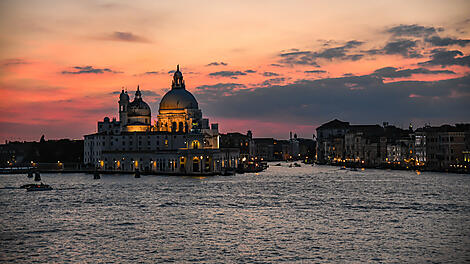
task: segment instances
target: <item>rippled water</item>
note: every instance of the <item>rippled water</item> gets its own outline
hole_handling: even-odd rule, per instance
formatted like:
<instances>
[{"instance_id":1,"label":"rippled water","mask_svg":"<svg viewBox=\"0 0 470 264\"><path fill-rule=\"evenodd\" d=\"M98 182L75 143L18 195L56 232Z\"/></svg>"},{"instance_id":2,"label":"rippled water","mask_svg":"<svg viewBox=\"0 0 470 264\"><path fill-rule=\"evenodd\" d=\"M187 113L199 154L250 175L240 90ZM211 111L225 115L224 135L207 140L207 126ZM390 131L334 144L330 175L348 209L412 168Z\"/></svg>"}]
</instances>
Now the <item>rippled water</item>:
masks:
<instances>
[{"instance_id":1,"label":"rippled water","mask_svg":"<svg viewBox=\"0 0 470 264\"><path fill-rule=\"evenodd\" d=\"M27 263L114 262L173 262L236 263L297 262L301 263L362 262L414 262L470 262L470 175L437 173L370 170L353 172L327 166L304 166L300 168L289 168L271 166L267 171L257 174L246 174L226 177L220 176L203 178L148 176L136 179L131 175L106 175L96 181L91 174L41 174L43 181L54 186L55 190L43 192L27 192L22 189L10 189L31 181L24 175L0 175L0 261Z\"/></svg>"}]
</instances>

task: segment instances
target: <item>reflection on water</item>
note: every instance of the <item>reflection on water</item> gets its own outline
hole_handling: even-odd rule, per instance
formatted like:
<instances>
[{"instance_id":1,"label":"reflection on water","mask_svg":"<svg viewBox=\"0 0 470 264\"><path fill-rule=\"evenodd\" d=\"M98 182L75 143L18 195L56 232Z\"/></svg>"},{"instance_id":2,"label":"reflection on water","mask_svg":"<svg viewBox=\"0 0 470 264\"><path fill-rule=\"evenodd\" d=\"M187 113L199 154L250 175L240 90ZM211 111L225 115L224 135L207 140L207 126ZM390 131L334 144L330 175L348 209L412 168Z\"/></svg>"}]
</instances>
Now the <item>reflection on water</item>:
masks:
<instances>
[{"instance_id":1,"label":"reflection on water","mask_svg":"<svg viewBox=\"0 0 470 264\"><path fill-rule=\"evenodd\" d=\"M133 175L103 175L100 180L93 180L93 175L81 174L41 174L43 181L54 186L55 190L44 192L30 192L13 188L29 182L26 175L0 175L0 229L1 247L0 260L19 263L48 262L68 263L73 262L202 262L206 263L293 262L450 262L461 263L470 259L470 176L452 174L406 171L382 171L378 170L352 171L326 166L288 168L284 163L282 167L271 166L266 172L222 177L177 177L145 176L136 180Z\"/></svg>"}]
</instances>

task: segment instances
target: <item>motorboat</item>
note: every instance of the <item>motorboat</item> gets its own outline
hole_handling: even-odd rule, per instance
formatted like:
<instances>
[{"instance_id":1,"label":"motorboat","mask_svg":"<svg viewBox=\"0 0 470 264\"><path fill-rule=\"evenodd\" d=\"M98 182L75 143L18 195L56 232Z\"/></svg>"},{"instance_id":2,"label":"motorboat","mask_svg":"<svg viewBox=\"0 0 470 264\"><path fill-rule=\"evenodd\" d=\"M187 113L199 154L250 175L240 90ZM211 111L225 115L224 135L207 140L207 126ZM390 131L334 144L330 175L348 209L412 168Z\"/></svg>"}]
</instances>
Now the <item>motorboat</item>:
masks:
<instances>
[{"instance_id":1,"label":"motorboat","mask_svg":"<svg viewBox=\"0 0 470 264\"><path fill-rule=\"evenodd\" d=\"M25 189L29 188L33 186L36 186L38 184L27 184L20 186L20 189Z\"/></svg>"},{"instance_id":2,"label":"motorboat","mask_svg":"<svg viewBox=\"0 0 470 264\"><path fill-rule=\"evenodd\" d=\"M54 189L49 185L42 183L39 184L35 184L26 188L26 189L28 192L31 191L46 191Z\"/></svg>"}]
</instances>

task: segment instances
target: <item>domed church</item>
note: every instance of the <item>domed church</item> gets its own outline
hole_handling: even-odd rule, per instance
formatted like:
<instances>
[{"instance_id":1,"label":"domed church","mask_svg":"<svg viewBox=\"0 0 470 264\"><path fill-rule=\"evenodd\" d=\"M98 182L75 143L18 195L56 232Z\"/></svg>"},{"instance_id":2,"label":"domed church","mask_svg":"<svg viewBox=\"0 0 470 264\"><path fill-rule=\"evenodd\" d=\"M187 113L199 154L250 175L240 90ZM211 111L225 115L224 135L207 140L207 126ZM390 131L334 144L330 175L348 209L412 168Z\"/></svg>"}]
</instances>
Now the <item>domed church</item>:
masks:
<instances>
[{"instance_id":1,"label":"domed church","mask_svg":"<svg viewBox=\"0 0 470 264\"><path fill-rule=\"evenodd\" d=\"M190 92L185 89L185 83L183 79L183 76L179 69L179 65L178 65L173 77L171 90L164 95L159 106L159 112L157 126L158 131L177 132L185 133L198 131L203 128L203 124L202 113L194 96Z\"/></svg>"},{"instance_id":2,"label":"domed church","mask_svg":"<svg viewBox=\"0 0 470 264\"><path fill-rule=\"evenodd\" d=\"M98 123L97 133L84 135L84 163L103 171L113 171L130 172L138 170L152 174L193 174L204 175L221 173L227 169L237 168L240 151L236 149L219 149L219 139L218 124L209 124L209 120L203 117L196 98L186 89L182 73L178 65L173 77L171 88L161 99L157 118L152 126L151 107L143 100L139 85L131 102L127 91L122 90L119 96L119 120L106 118Z\"/></svg>"}]
</instances>

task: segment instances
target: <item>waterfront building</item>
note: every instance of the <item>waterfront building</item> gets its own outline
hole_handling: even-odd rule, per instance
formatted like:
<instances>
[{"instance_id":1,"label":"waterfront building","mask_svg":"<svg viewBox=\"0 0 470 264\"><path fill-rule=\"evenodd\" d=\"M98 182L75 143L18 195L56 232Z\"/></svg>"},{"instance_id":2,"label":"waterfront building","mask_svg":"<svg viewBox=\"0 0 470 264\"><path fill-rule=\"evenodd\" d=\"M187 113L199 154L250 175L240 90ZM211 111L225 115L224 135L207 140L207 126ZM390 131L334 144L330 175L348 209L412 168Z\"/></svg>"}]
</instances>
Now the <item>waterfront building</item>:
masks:
<instances>
[{"instance_id":1,"label":"waterfront building","mask_svg":"<svg viewBox=\"0 0 470 264\"><path fill-rule=\"evenodd\" d=\"M349 122L343 122L337 119L335 119L320 126L316 129L317 135L317 161L321 163L327 163L339 158L343 158L344 154L344 137L349 128Z\"/></svg>"},{"instance_id":2,"label":"waterfront building","mask_svg":"<svg viewBox=\"0 0 470 264\"><path fill-rule=\"evenodd\" d=\"M370 166L378 166L384 162L386 154L386 139L383 127L376 125L351 125L348 131L345 135L345 160L347 161L359 163Z\"/></svg>"},{"instance_id":3,"label":"waterfront building","mask_svg":"<svg viewBox=\"0 0 470 264\"><path fill-rule=\"evenodd\" d=\"M239 149L220 148L219 143L220 137L217 124L209 124L209 120L203 117L196 99L186 88L183 76L178 66L174 74L171 89L165 94L160 102L157 119L152 126L151 107L143 100L139 85L132 101L126 91L122 90L119 99L119 120L105 117L103 121L98 122L98 130L95 134L85 135L84 148L84 163L102 170L125 171L132 171L136 170L157 173L192 174L209 174L220 173L229 168L237 168L239 160Z\"/></svg>"},{"instance_id":4,"label":"waterfront building","mask_svg":"<svg viewBox=\"0 0 470 264\"><path fill-rule=\"evenodd\" d=\"M220 134L220 148L238 148L240 152L240 158L242 159L244 158L249 159L255 156L255 147L251 131L248 131L246 135L237 132L224 134Z\"/></svg>"},{"instance_id":5,"label":"waterfront building","mask_svg":"<svg viewBox=\"0 0 470 264\"><path fill-rule=\"evenodd\" d=\"M455 126L445 125L438 127L432 127L428 126L422 129L426 135L426 166L431 169L454 168L460 168L460 166L466 166L465 155L469 150L468 145L466 142L470 131L470 124L458 124Z\"/></svg>"}]
</instances>

